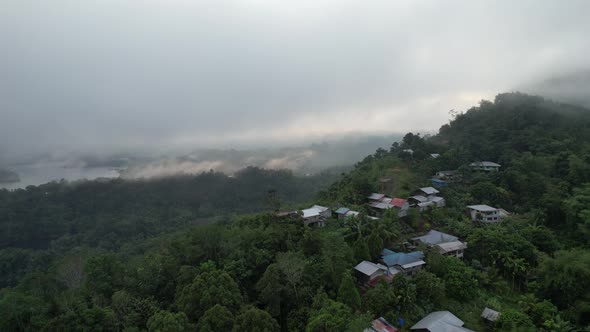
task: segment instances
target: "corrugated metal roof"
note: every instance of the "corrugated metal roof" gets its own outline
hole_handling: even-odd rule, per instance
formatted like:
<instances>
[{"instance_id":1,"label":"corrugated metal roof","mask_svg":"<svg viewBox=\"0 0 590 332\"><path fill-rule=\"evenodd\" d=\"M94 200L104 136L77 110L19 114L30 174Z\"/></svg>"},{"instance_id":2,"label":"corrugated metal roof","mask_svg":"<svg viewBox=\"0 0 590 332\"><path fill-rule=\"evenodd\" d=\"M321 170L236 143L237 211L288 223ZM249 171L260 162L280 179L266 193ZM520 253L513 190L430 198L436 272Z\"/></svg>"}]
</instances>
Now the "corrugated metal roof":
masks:
<instances>
[{"instance_id":1,"label":"corrugated metal roof","mask_svg":"<svg viewBox=\"0 0 590 332\"><path fill-rule=\"evenodd\" d=\"M470 209L482 212L492 212L497 210L496 208L486 205L480 204L482 205L474 205L466 206Z\"/></svg>"},{"instance_id":2,"label":"corrugated metal roof","mask_svg":"<svg viewBox=\"0 0 590 332\"><path fill-rule=\"evenodd\" d=\"M470 164L470 166L475 167L501 167L501 165L493 162L487 161L482 161L480 162L474 162Z\"/></svg>"},{"instance_id":3,"label":"corrugated metal roof","mask_svg":"<svg viewBox=\"0 0 590 332\"><path fill-rule=\"evenodd\" d=\"M462 327L465 323L449 311L438 311L431 313L425 317L413 326L412 325L411 330L427 330L431 332L473 332L473 331Z\"/></svg>"},{"instance_id":4,"label":"corrugated metal roof","mask_svg":"<svg viewBox=\"0 0 590 332\"><path fill-rule=\"evenodd\" d=\"M438 190L432 187L422 187L424 188L420 188L420 192L421 191L427 194L427 195L431 195L438 194L439 192Z\"/></svg>"},{"instance_id":5,"label":"corrugated metal roof","mask_svg":"<svg viewBox=\"0 0 590 332\"><path fill-rule=\"evenodd\" d=\"M329 209L329 208L317 205L315 205L310 208L302 210L303 214L303 218L307 218L317 216Z\"/></svg>"},{"instance_id":6,"label":"corrugated metal roof","mask_svg":"<svg viewBox=\"0 0 590 332\"><path fill-rule=\"evenodd\" d=\"M418 200L416 201L422 202L426 202L429 200L424 196L420 195L417 195L409 197L411 199Z\"/></svg>"},{"instance_id":7,"label":"corrugated metal roof","mask_svg":"<svg viewBox=\"0 0 590 332\"><path fill-rule=\"evenodd\" d=\"M422 260L420 260L418 261L402 265L401 266L405 269L406 269L421 265L426 264L426 262Z\"/></svg>"},{"instance_id":8,"label":"corrugated metal roof","mask_svg":"<svg viewBox=\"0 0 590 332\"><path fill-rule=\"evenodd\" d=\"M372 323L372 330L378 332L396 332L399 330L396 328L388 322L382 317L381 317L377 319L375 319Z\"/></svg>"},{"instance_id":9,"label":"corrugated metal roof","mask_svg":"<svg viewBox=\"0 0 590 332\"><path fill-rule=\"evenodd\" d=\"M379 270L386 270L386 267L380 264L376 264L368 261L362 261L362 262L356 265L354 269L368 276L372 275Z\"/></svg>"},{"instance_id":10,"label":"corrugated metal roof","mask_svg":"<svg viewBox=\"0 0 590 332\"><path fill-rule=\"evenodd\" d=\"M418 241L431 245L435 245L440 243L456 241L458 240L458 238L452 235L437 231L438 230L430 230L428 233L422 236L413 238L411 239L414 240Z\"/></svg>"},{"instance_id":11,"label":"corrugated metal roof","mask_svg":"<svg viewBox=\"0 0 590 332\"><path fill-rule=\"evenodd\" d=\"M348 211L346 214L346 216L353 216L355 217L359 215L360 213L361 212L354 211L350 210L352 211Z\"/></svg>"},{"instance_id":12,"label":"corrugated metal roof","mask_svg":"<svg viewBox=\"0 0 590 332\"><path fill-rule=\"evenodd\" d=\"M463 242L459 241L451 241L453 242L448 242L437 244L437 245L440 249L439 251L442 253L459 250L467 248L467 247Z\"/></svg>"},{"instance_id":13,"label":"corrugated metal roof","mask_svg":"<svg viewBox=\"0 0 590 332\"><path fill-rule=\"evenodd\" d=\"M421 261L424 257L424 254L422 252L418 251L410 253L397 253L392 251L388 249L383 249L382 254L384 263L388 266L393 266L397 265L402 267L405 265L410 264Z\"/></svg>"},{"instance_id":14,"label":"corrugated metal roof","mask_svg":"<svg viewBox=\"0 0 590 332\"><path fill-rule=\"evenodd\" d=\"M381 202L374 202L369 205L375 208L382 209L388 209L393 207L390 204Z\"/></svg>"},{"instance_id":15,"label":"corrugated metal roof","mask_svg":"<svg viewBox=\"0 0 590 332\"><path fill-rule=\"evenodd\" d=\"M316 205L315 205L311 208L315 208L321 211L322 212L323 212L330 209L327 207Z\"/></svg>"},{"instance_id":16,"label":"corrugated metal roof","mask_svg":"<svg viewBox=\"0 0 590 332\"><path fill-rule=\"evenodd\" d=\"M404 206L406 204L407 200L400 198L393 198L390 204L396 207L400 208Z\"/></svg>"},{"instance_id":17,"label":"corrugated metal roof","mask_svg":"<svg viewBox=\"0 0 590 332\"><path fill-rule=\"evenodd\" d=\"M340 208L335 211L336 214L345 214L350 211L350 209L343 207Z\"/></svg>"},{"instance_id":18,"label":"corrugated metal roof","mask_svg":"<svg viewBox=\"0 0 590 332\"><path fill-rule=\"evenodd\" d=\"M373 193L367 197L369 198L367 199L374 200L380 200L384 198L385 196L384 194L374 193Z\"/></svg>"}]
</instances>

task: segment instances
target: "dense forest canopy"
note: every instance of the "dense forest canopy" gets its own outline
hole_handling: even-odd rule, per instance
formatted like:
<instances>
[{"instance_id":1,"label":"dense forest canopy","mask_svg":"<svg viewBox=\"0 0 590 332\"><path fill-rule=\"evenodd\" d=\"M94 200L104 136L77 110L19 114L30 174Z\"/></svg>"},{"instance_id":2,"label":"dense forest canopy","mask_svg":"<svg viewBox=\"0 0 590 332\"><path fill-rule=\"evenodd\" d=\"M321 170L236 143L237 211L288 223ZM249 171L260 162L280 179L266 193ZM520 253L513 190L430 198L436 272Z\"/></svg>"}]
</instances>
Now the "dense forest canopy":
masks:
<instances>
[{"instance_id":1,"label":"dense forest canopy","mask_svg":"<svg viewBox=\"0 0 590 332\"><path fill-rule=\"evenodd\" d=\"M432 311L449 310L466 322L465 327L478 331L588 331L590 317L590 110L516 93L498 95L494 102L482 101L480 105L456 116L433 137L410 133L388 150L380 149L356 164L353 170L339 177L331 173L299 179L288 172L249 168L231 178L219 173L137 182L117 180L49 184L15 191L0 191L0 265L3 288L0 292L1 331L361 331L380 315L404 330ZM362 260L377 260L383 248L404 251L408 239L434 228L459 237L468 243L464 259L442 256L424 246L426 266L413 277L396 275L390 284L382 282L370 288L360 287L352 268ZM411 213L402 219L390 212L378 220L367 219L366 195L378 191L393 197L407 197L414 189L428 185L434 172L456 169L462 179L439 190L447 202L446 208ZM362 212L357 219L329 220L324 228L305 227L299 217L280 217L273 213L281 207L302 207L309 202L334 207L345 206ZM513 213L501 223L483 226L473 223L465 214L465 205L486 204L503 208ZM499 173L472 172L467 165L476 161L493 161L502 165ZM479 316L485 306L502 313L497 323L486 323Z\"/></svg>"}]
</instances>

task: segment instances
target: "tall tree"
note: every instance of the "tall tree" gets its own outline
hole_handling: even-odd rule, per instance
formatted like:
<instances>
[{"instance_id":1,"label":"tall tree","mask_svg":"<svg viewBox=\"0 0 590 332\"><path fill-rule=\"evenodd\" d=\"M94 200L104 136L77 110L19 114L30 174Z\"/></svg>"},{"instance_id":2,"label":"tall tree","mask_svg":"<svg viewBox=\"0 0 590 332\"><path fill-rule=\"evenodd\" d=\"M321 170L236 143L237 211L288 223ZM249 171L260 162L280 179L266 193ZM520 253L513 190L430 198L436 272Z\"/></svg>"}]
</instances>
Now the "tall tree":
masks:
<instances>
[{"instance_id":1,"label":"tall tree","mask_svg":"<svg viewBox=\"0 0 590 332\"><path fill-rule=\"evenodd\" d=\"M183 332L191 330L187 317L184 313L174 313L167 311L159 311L149 318L147 324L148 332Z\"/></svg>"},{"instance_id":2,"label":"tall tree","mask_svg":"<svg viewBox=\"0 0 590 332\"><path fill-rule=\"evenodd\" d=\"M197 332L210 332L227 331L231 331L233 327L234 323L234 316L230 310L223 306L217 304L206 311L203 315L198 322L197 327Z\"/></svg>"},{"instance_id":3,"label":"tall tree","mask_svg":"<svg viewBox=\"0 0 590 332\"><path fill-rule=\"evenodd\" d=\"M361 301L360 296L350 273L344 273L338 292L338 301L343 303L347 305L354 310L360 309Z\"/></svg>"},{"instance_id":4,"label":"tall tree","mask_svg":"<svg viewBox=\"0 0 590 332\"><path fill-rule=\"evenodd\" d=\"M233 332L278 332L280 329L279 325L275 319L266 311L251 306L247 306L241 310L239 314L236 317Z\"/></svg>"},{"instance_id":5,"label":"tall tree","mask_svg":"<svg viewBox=\"0 0 590 332\"><path fill-rule=\"evenodd\" d=\"M188 315L192 320L197 321L203 314L207 310L217 304L224 306L231 310L237 310L242 303L243 299L239 288L235 281L224 271L216 270L205 272L197 276L191 284L184 287L177 296L176 303L178 307Z\"/></svg>"}]
</instances>

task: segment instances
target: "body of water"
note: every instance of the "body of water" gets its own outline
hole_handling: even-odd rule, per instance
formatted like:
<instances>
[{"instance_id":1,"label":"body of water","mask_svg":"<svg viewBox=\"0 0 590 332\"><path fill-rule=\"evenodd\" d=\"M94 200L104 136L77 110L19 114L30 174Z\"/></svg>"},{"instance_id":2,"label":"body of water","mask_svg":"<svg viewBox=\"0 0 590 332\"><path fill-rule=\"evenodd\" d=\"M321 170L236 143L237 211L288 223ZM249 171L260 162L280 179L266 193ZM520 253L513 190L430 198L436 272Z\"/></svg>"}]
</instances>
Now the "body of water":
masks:
<instances>
[{"instance_id":1,"label":"body of water","mask_svg":"<svg viewBox=\"0 0 590 332\"><path fill-rule=\"evenodd\" d=\"M63 163L46 162L30 165L21 165L9 167L9 169L17 173L21 182L11 183L0 183L0 188L13 189L24 188L30 185L38 185L53 181L58 181L62 179L70 181L85 179L91 180L98 178L114 178L119 177L119 171L110 167L66 167Z\"/></svg>"}]
</instances>

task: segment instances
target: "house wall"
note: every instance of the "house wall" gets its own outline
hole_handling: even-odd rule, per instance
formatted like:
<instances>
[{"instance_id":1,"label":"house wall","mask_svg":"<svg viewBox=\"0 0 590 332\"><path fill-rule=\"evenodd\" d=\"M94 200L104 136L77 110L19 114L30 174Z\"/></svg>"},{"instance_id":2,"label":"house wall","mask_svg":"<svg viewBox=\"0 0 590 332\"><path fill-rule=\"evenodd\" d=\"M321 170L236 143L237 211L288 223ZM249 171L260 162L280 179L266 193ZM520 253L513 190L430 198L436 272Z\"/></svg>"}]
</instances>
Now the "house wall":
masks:
<instances>
[{"instance_id":1,"label":"house wall","mask_svg":"<svg viewBox=\"0 0 590 332\"><path fill-rule=\"evenodd\" d=\"M416 274L418 270L420 270L422 267L422 265L418 265L408 269L404 269L400 267L398 268L404 273L409 276L412 276Z\"/></svg>"},{"instance_id":2,"label":"house wall","mask_svg":"<svg viewBox=\"0 0 590 332\"><path fill-rule=\"evenodd\" d=\"M487 212L487 213L474 210L470 210L471 217L472 221L491 222L496 222L500 220L501 219L498 210L491 212ZM480 216L477 215L479 214Z\"/></svg>"},{"instance_id":3,"label":"house wall","mask_svg":"<svg viewBox=\"0 0 590 332\"><path fill-rule=\"evenodd\" d=\"M304 225L308 226L308 225L312 226L323 227L325 224L325 219L322 217L318 215L319 216L315 216L309 217L304 219Z\"/></svg>"},{"instance_id":4,"label":"house wall","mask_svg":"<svg viewBox=\"0 0 590 332\"><path fill-rule=\"evenodd\" d=\"M462 249L458 250L456 250L443 253L444 256L451 256L459 258L462 258L464 255L464 250Z\"/></svg>"},{"instance_id":5,"label":"house wall","mask_svg":"<svg viewBox=\"0 0 590 332\"><path fill-rule=\"evenodd\" d=\"M486 171L491 172L498 171L499 169L499 167L491 166L471 166L473 170Z\"/></svg>"}]
</instances>

